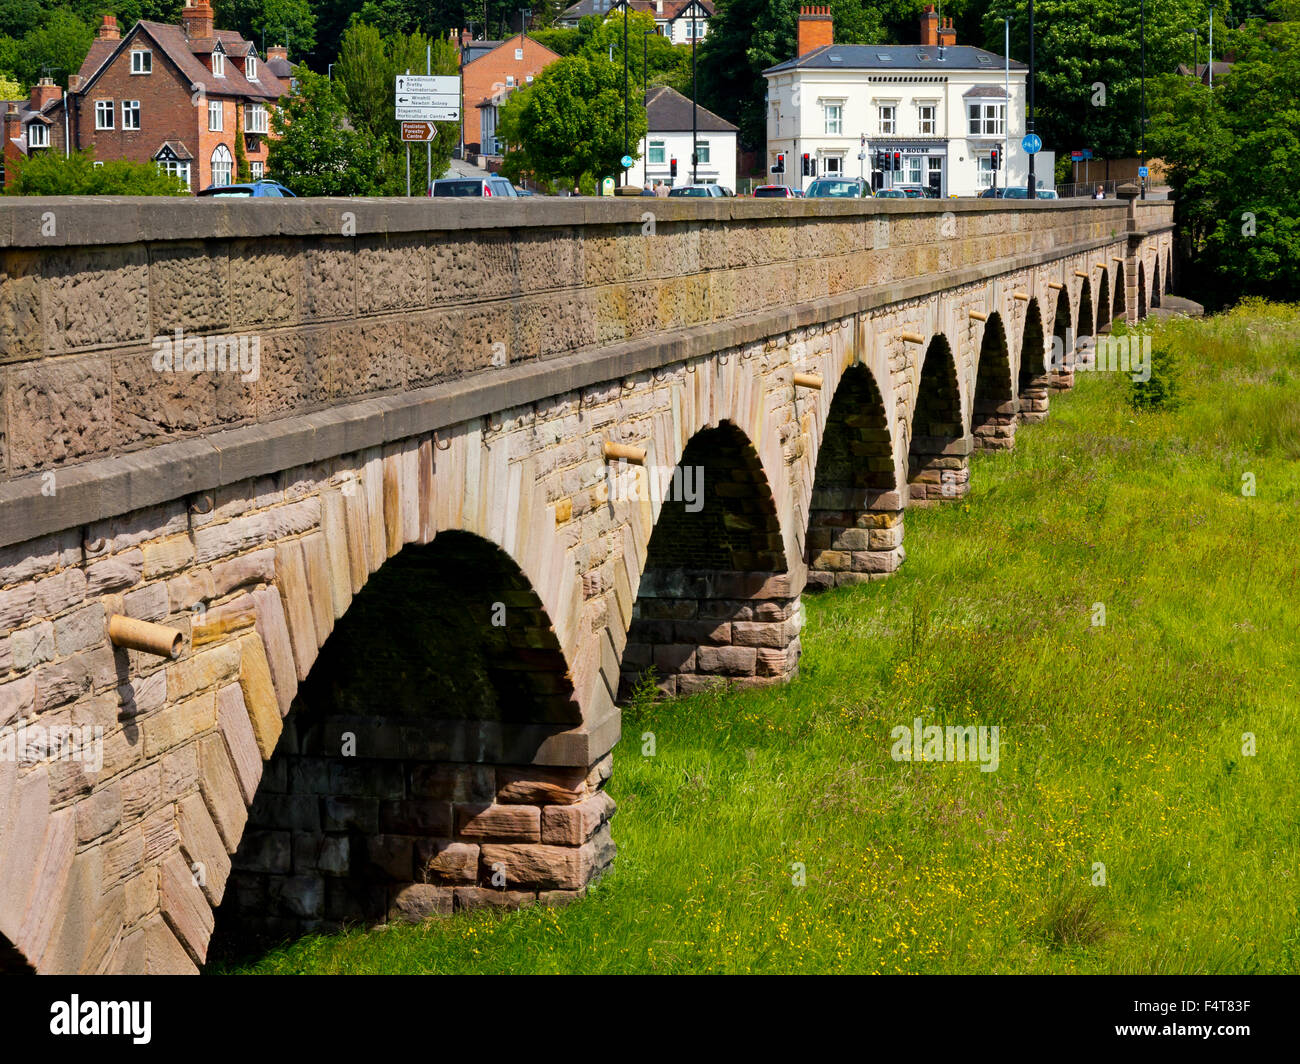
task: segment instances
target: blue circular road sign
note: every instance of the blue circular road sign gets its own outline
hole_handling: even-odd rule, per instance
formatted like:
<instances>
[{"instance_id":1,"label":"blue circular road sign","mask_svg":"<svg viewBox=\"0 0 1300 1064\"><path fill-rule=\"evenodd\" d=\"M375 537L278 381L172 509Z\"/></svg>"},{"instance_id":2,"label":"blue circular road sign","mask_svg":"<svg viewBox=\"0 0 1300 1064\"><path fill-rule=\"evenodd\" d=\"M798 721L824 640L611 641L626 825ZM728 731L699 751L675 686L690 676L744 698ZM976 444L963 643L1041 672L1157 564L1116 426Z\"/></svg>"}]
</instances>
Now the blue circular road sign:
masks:
<instances>
[{"instance_id":1,"label":"blue circular road sign","mask_svg":"<svg viewBox=\"0 0 1300 1064\"><path fill-rule=\"evenodd\" d=\"M1038 153L1042 147L1042 142L1040 137L1036 134L1031 133L1025 136L1022 140L1022 148L1026 154L1032 155Z\"/></svg>"},{"instance_id":2,"label":"blue circular road sign","mask_svg":"<svg viewBox=\"0 0 1300 1064\"><path fill-rule=\"evenodd\" d=\"M629 155L624 155L621 160L621 164L624 169L630 168L634 164L634 159Z\"/></svg>"}]
</instances>

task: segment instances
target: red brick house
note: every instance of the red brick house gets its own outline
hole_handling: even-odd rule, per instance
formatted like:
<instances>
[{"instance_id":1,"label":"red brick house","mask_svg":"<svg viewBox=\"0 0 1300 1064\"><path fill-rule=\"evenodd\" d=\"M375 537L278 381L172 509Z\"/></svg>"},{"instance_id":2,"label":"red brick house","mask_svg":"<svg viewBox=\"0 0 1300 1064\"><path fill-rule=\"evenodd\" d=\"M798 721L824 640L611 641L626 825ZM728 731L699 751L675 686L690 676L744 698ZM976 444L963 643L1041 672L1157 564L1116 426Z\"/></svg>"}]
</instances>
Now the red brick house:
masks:
<instances>
[{"instance_id":1,"label":"red brick house","mask_svg":"<svg viewBox=\"0 0 1300 1064\"><path fill-rule=\"evenodd\" d=\"M521 34L487 50L470 59L471 51L462 40L462 54L467 56L461 67L463 102L463 139L467 151L492 155L498 154L495 134L498 109L515 89L530 83L537 74L561 57L525 34ZM493 42L472 42L480 46Z\"/></svg>"},{"instance_id":2,"label":"red brick house","mask_svg":"<svg viewBox=\"0 0 1300 1064\"><path fill-rule=\"evenodd\" d=\"M268 64L262 62L253 44L232 31L216 30L209 0L187 0L179 27L141 20L123 37L113 15L104 15L88 55L78 74L71 77L66 97L58 86L44 83L33 88L27 106L9 105L4 131L6 163L33 150L79 150L93 146L97 160L151 161L183 178L192 190L238 181L236 137L241 135L253 180L265 175L271 108L288 91L287 58L279 49Z\"/></svg>"}]
</instances>

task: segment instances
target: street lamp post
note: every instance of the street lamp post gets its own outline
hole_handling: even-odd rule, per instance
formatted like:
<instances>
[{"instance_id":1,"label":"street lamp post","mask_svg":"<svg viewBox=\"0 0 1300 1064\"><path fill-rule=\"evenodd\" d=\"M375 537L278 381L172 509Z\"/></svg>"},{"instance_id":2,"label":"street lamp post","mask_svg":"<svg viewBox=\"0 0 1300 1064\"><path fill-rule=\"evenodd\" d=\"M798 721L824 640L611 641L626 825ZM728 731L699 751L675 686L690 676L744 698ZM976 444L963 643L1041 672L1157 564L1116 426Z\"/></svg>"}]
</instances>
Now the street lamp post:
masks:
<instances>
[{"instance_id":1,"label":"street lamp post","mask_svg":"<svg viewBox=\"0 0 1300 1064\"><path fill-rule=\"evenodd\" d=\"M691 14L692 20L690 24L691 40L692 96L692 184L697 184L697 144L698 134L697 111L696 60L696 26L694 20L696 12L692 9Z\"/></svg>"},{"instance_id":2,"label":"street lamp post","mask_svg":"<svg viewBox=\"0 0 1300 1064\"><path fill-rule=\"evenodd\" d=\"M1145 12L1146 0L1142 0L1141 7L1141 63L1140 86L1140 143L1139 154L1141 167L1145 167L1146 163L1145 144L1146 115L1145 106ZM1140 176L1139 181L1141 190L1140 198L1145 200L1147 179Z\"/></svg>"},{"instance_id":3,"label":"street lamp post","mask_svg":"<svg viewBox=\"0 0 1300 1064\"><path fill-rule=\"evenodd\" d=\"M629 81L628 50L628 2L624 0L623 7L623 42L624 78L624 159L629 155ZM620 185L625 185L627 177L627 172L620 163Z\"/></svg>"},{"instance_id":4,"label":"street lamp post","mask_svg":"<svg viewBox=\"0 0 1300 1064\"><path fill-rule=\"evenodd\" d=\"M1209 9L1209 28L1208 49L1209 53L1208 62L1208 85L1211 95L1213 90L1213 34L1214 4L1210 4Z\"/></svg>"},{"instance_id":5,"label":"street lamp post","mask_svg":"<svg viewBox=\"0 0 1300 1064\"><path fill-rule=\"evenodd\" d=\"M1034 107L1035 103L1035 47L1034 24L1034 7L1033 0L1028 0L1029 65L1028 78L1028 104L1026 128L1026 136L1035 133ZM1035 166L1036 154L1030 152L1028 165L1027 195L1036 197Z\"/></svg>"},{"instance_id":6,"label":"street lamp post","mask_svg":"<svg viewBox=\"0 0 1300 1064\"><path fill-rule=\"evenodd\" d=\"M648 100L648 37L654 33L654 30L643 31L643 106Z\"/></svg>"}]
</instances>

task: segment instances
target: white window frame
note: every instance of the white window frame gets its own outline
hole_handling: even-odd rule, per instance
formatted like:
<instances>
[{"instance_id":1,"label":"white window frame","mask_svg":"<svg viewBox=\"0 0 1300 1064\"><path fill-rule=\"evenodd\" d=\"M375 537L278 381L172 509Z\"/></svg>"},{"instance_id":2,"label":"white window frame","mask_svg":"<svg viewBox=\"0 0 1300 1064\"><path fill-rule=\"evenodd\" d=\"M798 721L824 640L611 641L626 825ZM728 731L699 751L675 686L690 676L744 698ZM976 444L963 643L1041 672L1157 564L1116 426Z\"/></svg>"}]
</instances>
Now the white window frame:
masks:
<instances>
[{"instance_id":1,"label":"white window frame","mask_svg":"<svg viewBox=\"0 0 1300 1064\"><path fill-rule=\"evenodd\" d=\"M897 103L879 103L877 107L878 130L881 135L897 135Z\"/></svg>"},{"instance_id":2,"label":"white window frame","mask_svg":"<svg viewBox=\"0 0 1300 1064\"><path fill-rule=\"evenodd\" d=\"M111 99L100 99L95 101L95 128L98 131L115 129L115 101Z\"/></svg>"},{"instance_id":3,"label":"white window frame","mask_svg":"<svg viewBox=\"0 0 1300 1064\"><path fill-rule=\"evenodd\" d=\"M251 54L246 58L245 69L245 75L248 80L255 81L259 80L258 69L258 60L256 56Z\"/></svg>"},{"instance_id":4,"label":"white window frame","mask_svg":"<svg viewBox=\"0 0 1300 1064\"><path fill-rule=\"evenodd\" d=\"M212 73L214 77L225 78L225 72L224 68L225 62L225 56L223 52L214 50L211 54Z\"/></svg>"},{"instance_id":5,"label":"white window frame","mask_svg":"<svg viewBox=\"0 0 1300 1064\"><path fill-rule=\"evenodd\" d=\"M208 102L208 131L224 131L224 105L222 100L216 99L210 99ZM213 124L214 116L216 121L215 125Z\"/></svg>"},{"instance_id":6,"label":"white window frame","mask_svg":"<svg viewBox=\"0 0 1300 1064\"><path fill-rule=\"evenodd\" d=\"M904 183L921 186L925 184L925 172L924 157L920 155L904 155L903 159L906 169L907 179Z\"/></svg>"},{"instance_id":7,"label":"white window frame","mask_svg":"<svg viewBox=\"0 0 1300 1064\"><path fill-rule=\"evenodd\" d=\"M180 177L187 188L191 187L191 165L188 161L166 160L155 163L163 173Z\"/></svg>"},{"instance_id":8,"label":"white window frame","mask_svg":"<svg viewBox=\"0 0 1300 1064\"><path fill-rule=\"evenodd\" d=\"M968 137L1004 137L1006 109L1006 101L987 102L983 100L967 102L967 121Z\"/></svg>"},{"instance_id":9,"label":"white window frame","mask_svg":"<svg viewBox=\"0 0 1300 1064\"><path fill-rule=\"evenodd\" d=\"M521 48L515 48L515 61L522 61L524 58L524 50Z\"/></svg>"},{"instance_id":10,"label":"white window frame","mask_svg":"<svg viewBox=\"0 0 1300 1064\"><path fill-rule=\"evenodd\" d=\"M210 161L212 184L216 186L229 185L234 181L234 160L229 148L224 143L219 145L213 150ZM224 177L225 181L218 181L218 165L222 166L220 172ZM224 152L224 157L218 159Z\"/></svg>"},{"instance_id":11,"label":"white window frame","mask_svg":"<svg viewBox=\"0 0 1300 1064\"><path fill-rule=\"evenodd\" d=\"M696 165L711 164L710 142L706 140L696 140Z\"/></svg>"},{"instance_id":12,"label":"white window frame","mask_svg":"<svg viewBox=\"0 0 1300 1064\"><path fill-rule=\"evenodd\" d=\"M821 172L823 176L843 177L844 173L844 156L837 154L824 156L821 161Z\"/></svg>"},{"instance_id":13,"label":"white window frame","mask_svg":"<svg viewBox=\"0 0 1300 1064\"><path fill-rule=\"evenodd\" d=\"M824 134L828 136L838 136L843 134L843 103L839 101L828 101L823 104L824 120Z\"/></svg>"},{"instance_id":14,"label":"white window frame","mask_svg":"<svg viewBox=\"0 0 1300 1064\"><path fill-rule=\"evenodd\" d=\"M148 75L152 73L152 51L141 49L131 51L131 75Z\"/></svg>"},{"instance_id":15,"label":"white window frame","mask_svg":"<svg viewBox=\"0 0 1300 1064\"><path fill-rule=\"evenodd\" d=\"M976 155L977 171L977 188L991 188L993 172L991 162L991 152L986 152Z\"/></svg>"},{"instance_id":16,"label":"white window frame","mask_svg":"<svg viewBox=\"0 0 1300 1064\"><path fill-rule=\"evenodd\" d=\"M515 79L513 75L506 75L506 87L515 87Z\"/></svg>"},{"instance_id":17,"label":"white window frame","mask_svg":"<svg viewBox=\"0 0 1300 1064\"><path fill-rule=\"evenodd\" d=\"M917 104L918 133L923 136L937 136L937 105L931 102ZM929 114L927 118L926 114L927 110Z\"/></svg>"},{"instance_id":18,"label":"white window frame","mask_svg":"<svg viewBox=\"0 0 1300 1064\"><path fill-rule=\"evenodd\" d=\"M262 104L251 103L246 105L245 116L245 134L267 134L269 130L267 108Z\"/></svg>"},{"instance_id":19,"label":"white window frame","mask_svg":"<svg viewBox=\"0 0 1300 1064\"><path fill-rule=\"evenodd\" d=\"M265 174L265 165L263 161L259 160L251 160L249 164L250 168L250 173L252 180L256 181L264 179Z\"/></svg>"},{"instance_id":20,"label":"white window frame","mask_svg":"<svg viewBox=\"0 0 1300 1064\"><path fill-rule=\"evenodd\" d=\"M43 122L33 122L28 125L27 148L48 148L50 144L49 129Z\"/></svg>"},{"instance_id":21,"label":"white window frame","mask_svg":"<svg viewBox=\"0 0 1300 1064\"><path fill-rule=\"evenodd\" d=\"M652 140L648 142L647 161L648 165L666 165L667 156L666 153L666 144L664 140ZM657 152L658 158L655 157Z\"/></svg>"},{"instance_id":22,"label":"white window frame","mask_svg":"<svg viewBox=\"0 0 1300 1064\"><path fill-rule=\"evenodd\" d=\"M139 131L141 127L141 106L139 100L121 100L121 130ZM133 116L133 122L128 120Z\"/></svg>"}]
</instances>

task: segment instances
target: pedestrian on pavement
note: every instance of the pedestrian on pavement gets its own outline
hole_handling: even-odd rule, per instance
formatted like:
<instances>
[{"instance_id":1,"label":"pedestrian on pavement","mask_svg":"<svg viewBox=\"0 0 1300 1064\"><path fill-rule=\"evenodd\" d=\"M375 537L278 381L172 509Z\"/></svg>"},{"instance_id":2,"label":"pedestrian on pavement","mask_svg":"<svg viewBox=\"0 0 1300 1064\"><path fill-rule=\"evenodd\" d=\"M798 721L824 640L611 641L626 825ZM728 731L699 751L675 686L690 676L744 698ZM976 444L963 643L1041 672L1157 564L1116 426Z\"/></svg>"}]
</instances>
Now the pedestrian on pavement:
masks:
<instances>
[{"instance_id":1,"label":"pedestrian on pavement","mask_svg":"<svg viewBox=\"0 0 1300 1064\"><path fill-rule=\"evenodd\" d=\"M1093 198L1100 200L1105 198L1104 188L1100 183Z\"/></svg>"}]
</instances>

